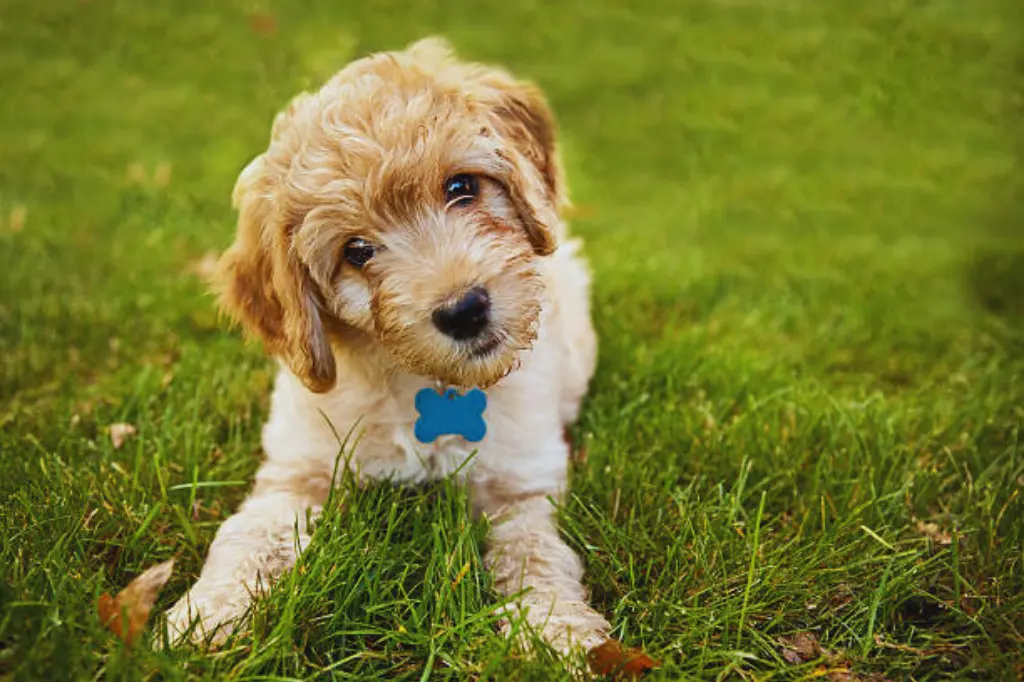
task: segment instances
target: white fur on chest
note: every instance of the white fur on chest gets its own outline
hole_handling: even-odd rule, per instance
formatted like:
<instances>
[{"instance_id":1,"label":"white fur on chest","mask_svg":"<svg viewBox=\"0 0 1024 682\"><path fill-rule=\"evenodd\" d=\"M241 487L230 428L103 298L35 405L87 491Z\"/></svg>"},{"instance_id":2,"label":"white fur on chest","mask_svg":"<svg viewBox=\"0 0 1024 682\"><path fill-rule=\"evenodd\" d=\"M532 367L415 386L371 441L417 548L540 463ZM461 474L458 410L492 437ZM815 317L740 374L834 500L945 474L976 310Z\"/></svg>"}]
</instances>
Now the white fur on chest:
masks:
<instances>
[{"instance_id":1,"label":"white fur on chest","mask_svg":"<svg viewBox=\"0 0 1024 682\"><path fill-rule=\"evenodd\" d=\"M313 459L323 462L336 459L341 453L342 442L348 439L348 448L344 455L354 473L362 477L417 483L447 477L466 466L479 446L455 435L444 435L429 443L418 442L413 430L418 416L414 403L416 391L433 386L428 380L411 377L401 377L389 392L366 390L357 385L344 386L323 396L311 394L286 370L278 376L272 400L271 416L263 431L263 444L268 457L277 461L293 460L297 464Z\"/></svg>"},{"instance_id":2,"label":"white fur on chest","mask_svg":"<svg viewBox=\"0 0 1024 682\"><path fill-rule=\"evenodd\" d=\"M429 443L420 442L414 435L415 424L419 416L415 408L415 394L424 388L433 387L430 383L421 379L406 377L367 423L356 446L358 473L376 479L388 478L415 483L444 478L462 469L467 471L472 465L471 459L479 446L457 435L443 435Z\"/></svg>"}]
</instances>

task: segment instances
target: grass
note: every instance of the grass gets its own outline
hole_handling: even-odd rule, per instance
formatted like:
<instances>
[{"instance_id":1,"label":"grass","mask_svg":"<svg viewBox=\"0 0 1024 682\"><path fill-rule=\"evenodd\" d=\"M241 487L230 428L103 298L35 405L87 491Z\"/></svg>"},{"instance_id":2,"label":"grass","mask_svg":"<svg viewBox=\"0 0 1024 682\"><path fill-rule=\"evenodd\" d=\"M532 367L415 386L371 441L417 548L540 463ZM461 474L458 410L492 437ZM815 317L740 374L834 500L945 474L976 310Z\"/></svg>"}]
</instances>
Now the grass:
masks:
<instances>
[{"instance_id":1,"label":"grass","mask_svg":"<svg viewBox=\"0 0 1024 682\"><path fill-rule=\"evenodd\" d=\"M1024 16L1015 0L841 1L650 0L633 10L614 2L435 4L247 1L142 3L121 0L4 0L0 5L0 484L0 677L7 679L566 679L550 658L527 659L494 635L488 614L496 599L479 564L483 528L468 517L461 492L446 484L413 491L360 490L344 514L329 509L308 555L256 609L253 633L217 654L122 647L98 622L94 601L160 560L179 559L159 606L167 607L194 578L216 527L243 497L258 460L258 436L272 374L262 353L222 328L193 270L197 260L231 240L230 188L241 166L264 146L272 116L292 94L320 81L354 56L443 32L468 56L505 63L545 87L562 123L566 160L595 272L595 313L603 345L599 371L577 432L589 456L572 471L572 494L562 513L565 536L586 557L588 586L622 638L663 660L653 679L1020 679L1024 641L1024 447L1024 172ZM834 656L794 655L780 643L809 633ZM137 436L115 450L104 430L115 421L136 425Z\"/></svg>"}]
</instances>

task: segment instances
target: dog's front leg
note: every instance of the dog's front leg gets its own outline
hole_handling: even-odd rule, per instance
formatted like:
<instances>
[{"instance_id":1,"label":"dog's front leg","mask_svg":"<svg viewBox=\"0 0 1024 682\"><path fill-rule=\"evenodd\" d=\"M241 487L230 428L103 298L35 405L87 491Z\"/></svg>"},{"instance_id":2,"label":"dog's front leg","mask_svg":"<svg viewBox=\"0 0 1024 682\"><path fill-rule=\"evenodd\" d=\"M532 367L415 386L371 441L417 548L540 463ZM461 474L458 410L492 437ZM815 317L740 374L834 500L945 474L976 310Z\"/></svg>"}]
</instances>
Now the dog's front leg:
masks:
<instances>
[{"instance_id":1,"label":"dog's front leg","mask_svg":"<svg viewBox=\"0 0 1024 682\"><path fill-rule=\"evenodd\" d=\"M172 643L179 643L187 637L197 643L207 641L214 645L222 643L247 614L253 598L266 590L275 579L294 565L299 553L309 542L310 522L318 515L330 489L330 475L302 473L267 463L258 474L256 487L237 512L222 524L211 545L198 581L166 614L168 633Z\"/></svg>"},{"instance_id":2,"label":"dog's front leg","mask_svg":"<svg viewBox=\"0 0 1024 682\"><path fill-rule=\"evenodd\" d=\"M507 597L525 591L512 608L523 616L526 624L557 650L567 652L577 647L591 648L607 640L610 626L607 620L588 605L586 591L581 582L583 570L579 557L562 541L555 523L553 506L546 495L531 495L516 498L484 496L478 497L479 509L491 518L491 528L485 560L494 577L496 589ZM508 635L512 624L506 621L502 626Z\"/></svg>"}]
</instances>

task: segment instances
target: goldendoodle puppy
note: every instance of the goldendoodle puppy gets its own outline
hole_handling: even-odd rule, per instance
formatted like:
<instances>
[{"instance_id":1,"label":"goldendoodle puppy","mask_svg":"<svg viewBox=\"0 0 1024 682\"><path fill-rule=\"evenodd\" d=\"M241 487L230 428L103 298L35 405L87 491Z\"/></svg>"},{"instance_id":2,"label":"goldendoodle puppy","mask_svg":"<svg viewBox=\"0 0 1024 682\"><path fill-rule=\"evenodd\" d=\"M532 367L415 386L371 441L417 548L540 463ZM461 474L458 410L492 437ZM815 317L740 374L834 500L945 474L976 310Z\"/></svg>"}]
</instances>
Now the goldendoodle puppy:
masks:
<instances>
[{"instance_id":1,"label":"goldendoodle puppy","mask_svg":"<svg viewBox=\"0 0 1024 682\"><path fill-rule=\"evenodd\" d=\"M267 459L257 473L253 493L219 529L197 583L166 615L171 638L220 641L239 625L254 596L294 563L329 492L339 452L337 435L356 427L357 444L345 460L355 476L419 482L456 473L469 487L475 511L491 519L486 559L498 590L507 595L522 593L513 610L558 650L595 646L606 639L610 624L587 604L580 560L558 535L551 501L564 495L569 454L563 430L576 416L595 366L596 340L590 317L588 272L559 215L567 203L552 115L539 90L496 68L457 61L445 41L427 38L402 51L372 55L349 64L317 92L300 94L274 122L268 148L242 171L233 195L239 215L236 241L221 258L214 280L224 310L260 340L281 364L262 441Z\"/></svg>"}]
</instances>

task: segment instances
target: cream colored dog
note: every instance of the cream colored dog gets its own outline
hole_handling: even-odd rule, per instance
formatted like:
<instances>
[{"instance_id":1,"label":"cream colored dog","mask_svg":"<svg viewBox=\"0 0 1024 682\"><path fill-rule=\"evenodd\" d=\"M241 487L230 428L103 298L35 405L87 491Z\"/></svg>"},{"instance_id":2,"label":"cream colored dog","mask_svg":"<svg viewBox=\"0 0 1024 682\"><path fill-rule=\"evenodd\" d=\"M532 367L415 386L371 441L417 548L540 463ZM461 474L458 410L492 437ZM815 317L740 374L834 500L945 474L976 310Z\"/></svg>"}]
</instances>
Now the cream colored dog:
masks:
<instances>
[{"instance_id":1,"label":"cream colored dog","mask_svg":"<svg viewBox=\"0 0 1024 682\"><path fill-rule=\"evenodd\" d=\"M469 487L475 511L489 516L491 529L485 558L500 593L524 593L514 609L555 648L591 647L606 640L609 622L587 605L580 560L559 536L549 498L559 499L565 491L569 453L563 429L575 419L595 366L596 340L589 313L589 277L576 242L569 241L559 211L567 204L551 113L538 90L497 69L457 61L444 41L428 38L400 52L377 54L351 63L315 93L300 94L274 122L269 147L242 172L233 196L240 215L236 241L221 258L215 280L224 310L265 343L281 364L263 437L266 460L258 472L253 493L217 532L198 582L166 615L171 638L220 641L239 625L254 596L292 566L330 489L340 446L336 436L358 424L358 440L348 462L355 476L421 482L457 473ZM486 436L478 444L451 434L429 443L417 442L415 396L422 388L484 388L487 397Z\"/></svg>"}]
</instances>

